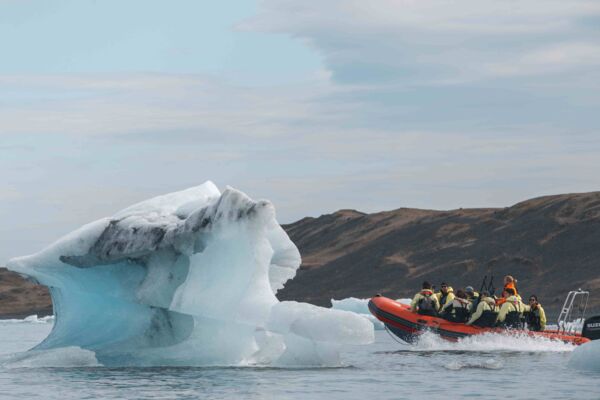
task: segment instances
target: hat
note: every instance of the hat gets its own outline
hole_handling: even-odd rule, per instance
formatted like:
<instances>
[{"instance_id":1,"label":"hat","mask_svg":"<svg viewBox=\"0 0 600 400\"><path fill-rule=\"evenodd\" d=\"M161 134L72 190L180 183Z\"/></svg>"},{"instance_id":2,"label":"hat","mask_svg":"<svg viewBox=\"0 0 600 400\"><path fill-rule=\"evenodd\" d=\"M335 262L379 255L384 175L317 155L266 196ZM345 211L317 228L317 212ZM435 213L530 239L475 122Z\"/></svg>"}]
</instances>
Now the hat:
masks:
<instances>
[{"instance_id":1,"label":"hat","mask_svg":"<svg viewBox=\"0 0 600 400\"><path fill-rule=\"evenodd\" d=\"M469 293L474 293L474 288L471 286L467 286L465 289L466 292Z\"/></svg>"}]
</instances>

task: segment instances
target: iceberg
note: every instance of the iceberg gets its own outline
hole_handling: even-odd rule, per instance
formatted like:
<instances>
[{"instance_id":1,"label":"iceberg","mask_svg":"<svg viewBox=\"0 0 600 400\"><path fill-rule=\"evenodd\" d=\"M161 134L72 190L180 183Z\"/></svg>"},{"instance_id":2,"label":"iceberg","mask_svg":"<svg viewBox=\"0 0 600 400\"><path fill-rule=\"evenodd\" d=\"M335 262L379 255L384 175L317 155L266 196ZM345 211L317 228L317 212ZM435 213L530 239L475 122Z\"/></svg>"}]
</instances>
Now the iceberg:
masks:
<instances>
[{"instance_id":1,"label":"iceberg","mask_svg":"<svg viewBox=\"0 0 600 400\"><path fill-rule=\"evenodd\" d=\"M161 196L130 206L111 217L92 222L67 235L37 254L11 259L6 267L49 287L55 311L54 327L48 337L32 350L39 352L65 348L91 352L100 364L109 366L210 365L327 366L339 364L339 347L346 344L367 344L374 340L373 324L354 313L290 301L279 302L275 295L289 279L294 277L301 261L299 251L276 220L274 206L267 200L254 201L242 192L228 187L222 193L209 181L200 186Z\"/></svg>"},{"instance_id":2,"label":"iceberg","mask_svg":"<svg viewBox=\"0 0 600 400\"><path fill-rule=\"evenodd\" d=\"M368 306L369 299L365 299L350 297L340 300L331 299L332 309L341 310L352 312L365 318L369 320L373 325L375 330L384 330L384 324L380 321L375 318L369 311Z\"/></svg>"},{"instance_id":3,"label":"iceberg","mask_svg":"<svg viewBox=\"0 0 600 400\"><path fill-rule=\"evenodd\" d=\"M589 371L600 372L600 341L596 340L583 344L574 350L568 363L569 367L580 370L585 370Z\"/></svg>"},{"instance_id":4,"label":"iceberg","mask_svg":"<svg viewBox=\"0 0 600 400\"><path fill-rule=\"evenodd\" d=\"M366 299L351 297L340 300L331 299L332 309L343 310L355 313L369 320L373 325L375 330L384 330L385 328L384 324L372 315L369 310L368 305L370 299ZM395 301L405 304L411 304L411 299L402 298Z\"/></svg>"}]
</instances>

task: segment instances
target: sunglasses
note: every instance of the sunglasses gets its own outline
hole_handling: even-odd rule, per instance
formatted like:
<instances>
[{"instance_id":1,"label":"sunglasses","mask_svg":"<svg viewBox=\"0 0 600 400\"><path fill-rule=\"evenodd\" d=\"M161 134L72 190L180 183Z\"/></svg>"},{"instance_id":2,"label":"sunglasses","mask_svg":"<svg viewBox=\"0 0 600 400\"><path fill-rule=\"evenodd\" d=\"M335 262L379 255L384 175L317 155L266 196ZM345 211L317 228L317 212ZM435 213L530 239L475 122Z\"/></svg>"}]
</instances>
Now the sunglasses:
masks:
<instances>
[{"instance_id":1,"label":"sunglasses","mask_svg":"<svg viewBox=\"0 0 600 400\"><path fill-rule=\"evenodd\" d=\"M536 301L536 299L529 299L529 303L530 302Z\"/></svg>"}]
</instances>

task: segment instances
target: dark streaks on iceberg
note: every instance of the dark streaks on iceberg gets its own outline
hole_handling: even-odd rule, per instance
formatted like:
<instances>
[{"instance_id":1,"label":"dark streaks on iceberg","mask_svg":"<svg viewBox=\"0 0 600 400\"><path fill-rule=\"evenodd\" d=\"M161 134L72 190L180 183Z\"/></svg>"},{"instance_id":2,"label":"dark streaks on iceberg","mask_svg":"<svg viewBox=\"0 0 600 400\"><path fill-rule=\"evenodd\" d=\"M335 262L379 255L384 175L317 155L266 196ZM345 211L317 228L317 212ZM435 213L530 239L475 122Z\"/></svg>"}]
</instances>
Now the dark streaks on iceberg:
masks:
<instances>
[{"instance_id":1,"label":"dark streaks on iceberg","mask_svg":"<svg viewBox=\"0 0 600 400\"><path fill-rule=\"evenodd\" d=\"M268 203L264 201L256 203L248 199L242 199L233 190L227 190L214 205L205 207L186 216L179 214L176 219L169 215L150 220L136 216L130 216L117 220L111 220L108 225L85 255L61 255L59 259L63 262L76 267L83 268L117 263L127 259L139 259L153 252L163 249L171 249L176 252L182 252L189 253L190 243L194 244L191 248L191 253L202 252L207 245L201 237L194 239L201 230L206 231L212 229L214 225L222 220L224 215L222 208L227 208L227 219L231 221L238 221L252 219L256 214L257 207L265 207ZM227 201L226 207L221 206Z\"/></svg>"},{"instance_id":2,"label":"dark streaks on iceberg","mask_svg":"<svg viewBox=\"0 0 600 400\"><path fill-rule=\"evenodd\" d=\"M254 201L241 192L229 187L221 194L211 181L200 186L154 198L131 206L112 217L93 222L66 236L39 253L11 260L7 268L31 277L50 287L56 316L52 332L36 349L41 350L75 346L92 351L103 365L247 365L251 364L314 365L337 363L336 347L342 343L357 344L370 342L373 334L371 322L355 315L294 302L279 303L275 294L295 273L300 264L300 253L276 221L274 208L269 201Z\"/></svg>"},{"instance_id":3,"label":"dark streaks on iceberg","mask_svg":"<svg viewBox=\"0 0 600 400\"><path fill-rule=\"evenodd\" d=\"M194 320L192 316L171 311L166 310L162 308L153 308L154 312L149 326L144 335L146 338L148 346L157 347L171 346L184 341L190 336L193 331L194 325Z\"/></svg>"}]
</instances>

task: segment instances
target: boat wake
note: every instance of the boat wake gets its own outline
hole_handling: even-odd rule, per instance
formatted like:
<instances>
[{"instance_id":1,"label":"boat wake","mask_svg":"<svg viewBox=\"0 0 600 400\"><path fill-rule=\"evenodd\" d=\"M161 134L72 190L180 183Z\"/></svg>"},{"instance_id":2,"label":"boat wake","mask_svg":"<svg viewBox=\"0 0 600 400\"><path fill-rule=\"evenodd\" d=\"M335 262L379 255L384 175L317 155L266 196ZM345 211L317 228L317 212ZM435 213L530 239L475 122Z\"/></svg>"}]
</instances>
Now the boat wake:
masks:
<instances>
[{"instance_id":1,"label":"boat wake","mask_svg":"<svg viewBox=\"0 0 600 400\"><path fill-rule=\"evenodd\" d=\"M502 369L504 365L502 361L494 358L490 358L477 362L473 362L453 361L443 365L447 369L451 370L456 371L464 369L484 369L495 370Z\"/></svg>"},{"instance_id":2,"label":"boat wake","mask_svg":"<svg viewBox=\"0 0 600 400\"><path fill-rule=\"evenodd\" d=\"M415 344L406 346L406 351L421 352L482 352L486 353L507 352L525 352L529 353L536 352L572 352L577 346L556 340L552 340L544 337L532 337L525 334L519 335L506 335L494 333L489 333L467 337L454 342L450 342L431 332L427 332L420 336L418 340Z\"/></svg>"}]
</instances>

